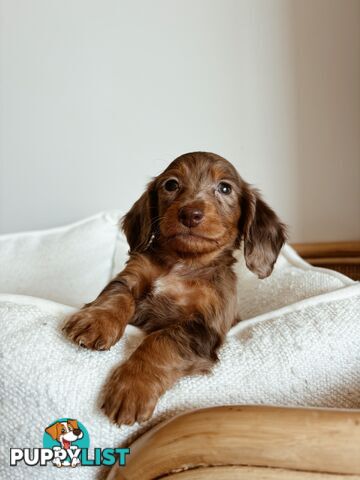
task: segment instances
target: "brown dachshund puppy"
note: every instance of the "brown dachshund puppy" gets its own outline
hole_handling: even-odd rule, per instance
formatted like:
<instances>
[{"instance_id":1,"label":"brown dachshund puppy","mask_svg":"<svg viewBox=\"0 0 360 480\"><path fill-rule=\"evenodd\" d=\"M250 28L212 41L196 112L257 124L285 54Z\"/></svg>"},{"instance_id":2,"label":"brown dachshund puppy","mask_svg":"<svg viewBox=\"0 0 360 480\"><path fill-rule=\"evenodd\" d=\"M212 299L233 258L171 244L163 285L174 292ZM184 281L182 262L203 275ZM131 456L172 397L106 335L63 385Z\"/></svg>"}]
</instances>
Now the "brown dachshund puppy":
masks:
<instances>
[{"instance_id":1,"label":"brown dachshund puppy","mask_svg":"<svg viewBox=\"0 0 360 480\"><path fill-rule=\"evenodd\" d=\"M211 153L197 152L180 156L169 165L163 173L156 177L122 220L122 226L130 246L130 257L124 270L115 277L92 303L86 305L68 320L64 329L69 338L87 348L99 350L108 349L120 339L128 322L146 331L147 336L126 362L115 370L105 388L103 410L118 425L144 421L150 417L160 396L182 376L208 372L217 360L217 352L230 328L236 322L236 276L232 268L235 261L233 254L243 240L246 264L260 279L269 276L285 239L285 228L271 208L264 202L256 190L252 189L239 175L234 167L222 157Z\"/></svg>"}]
</instances>

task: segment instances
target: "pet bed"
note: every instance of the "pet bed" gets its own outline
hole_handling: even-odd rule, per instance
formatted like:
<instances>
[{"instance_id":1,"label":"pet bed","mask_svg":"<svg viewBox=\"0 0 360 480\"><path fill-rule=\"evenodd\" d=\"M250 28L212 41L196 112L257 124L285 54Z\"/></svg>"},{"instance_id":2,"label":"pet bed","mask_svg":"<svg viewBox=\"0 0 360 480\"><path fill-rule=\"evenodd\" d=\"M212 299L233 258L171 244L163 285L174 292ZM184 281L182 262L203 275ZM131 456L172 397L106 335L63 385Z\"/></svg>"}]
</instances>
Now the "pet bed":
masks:
<instances>
[{"instance_id":1,"label":"pet bed","mask_svg":"<svg viewBox=\"0 0 360 480\"><path fill-rule=\"evenodd\" d=\"M0 389L2 433L0 443L3 458L8 459L9 447L41 447L44 428L56 418L68 417L80 420L88 428L92 447L112 447L126 445L159 423L180 413L199 408L242 404L350 408L360 408L360 285L337 272L314 267L303 261L288 244L283 248L272 275L264 280L259 280L247 270L240 251L237 267L239 312L243 320L231 330L220 353L220 361L210 375L183 378L161 398L153 417L145 425L117 428L99 410L99 393L111 369L126 358L142 339L142 332L129 325L122 340L108 352L92 352L71 344L62 334L60 329L65 317L81 304L91 300L122 266L126 258L127 244L117 228L118 212L100 214L69 226L46 231L0 236L0 318L1 338ZM0 465L0 478L52 480L58 478L94 479L99 473L96 468L57 469L49 467L9 467L7 460Z\"/></svg>"}]
</instances>

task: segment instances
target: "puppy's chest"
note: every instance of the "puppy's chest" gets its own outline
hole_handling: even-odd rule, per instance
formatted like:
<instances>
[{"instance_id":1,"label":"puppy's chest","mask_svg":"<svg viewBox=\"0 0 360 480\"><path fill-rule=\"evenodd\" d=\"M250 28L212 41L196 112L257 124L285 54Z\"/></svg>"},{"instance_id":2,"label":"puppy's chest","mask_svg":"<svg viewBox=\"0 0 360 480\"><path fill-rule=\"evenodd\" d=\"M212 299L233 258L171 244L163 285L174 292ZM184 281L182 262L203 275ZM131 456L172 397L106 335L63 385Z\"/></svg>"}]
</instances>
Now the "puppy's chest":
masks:
<instances>
[{"instance_id":1,"label":"puppy's chest","mask_svg":"<svg viewBox=\"0 0 360 480\"><path fill-rule=\"evenodd\" d=\"M173 322L181 321L182 318L187 318L193 314L199 313L205 304L200 301L205 299L201 292L204 288L204 285L199 284L196 280L177 275L176 271L162 275L155 279L147 295L137 303L134 317L132 323L148 332L167 326Z\"/></svg>"},{"instance_id":2,"label":"puppy's chest","mask_svg":"<svg viewBox=\"0 0 360 480\"><path fill-rule=\"evenodd\" d=\"M183 276L178 274L176 270L160 277L158 277L153 283L150 295L155 299L163 297L167 298L177 305L186 306L189 302L193 301L196 294L196 290L201 289L201 286L195 280L191 279L191 280Z\"/></svg>"},{"instance_id":3,"label":"puppy's chest","mask_svg":"<svg viewBox=\"0 0 360 480\"><path fill-rule=\"evenodd\" d=\"M200 315L209 320L213 318L221 319L225 317L232 321L233 316L233 301L235 297L232 287L226 289L226 296L223 289L219 289L215 279L200 271L199 275L175 268L159 276L154 280L147 294L137 304L132 323L148 332L163 328L174 322L178 322L190 318L194 315Z\"/></svg>"}]
</instances>

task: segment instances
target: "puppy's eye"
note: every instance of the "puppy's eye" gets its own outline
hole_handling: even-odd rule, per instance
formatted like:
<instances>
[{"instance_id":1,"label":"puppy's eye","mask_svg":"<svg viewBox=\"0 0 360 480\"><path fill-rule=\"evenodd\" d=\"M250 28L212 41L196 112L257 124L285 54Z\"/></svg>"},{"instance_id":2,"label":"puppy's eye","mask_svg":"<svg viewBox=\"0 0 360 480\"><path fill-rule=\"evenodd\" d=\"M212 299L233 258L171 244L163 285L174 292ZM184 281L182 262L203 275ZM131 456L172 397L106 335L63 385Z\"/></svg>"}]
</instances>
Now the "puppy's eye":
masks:
<instances>
[{"instance_id":1,"label":"puppy's eye","mask_svg":"<svg viewBox=\"0 0 360 480\"><path fill-rule=\"evenodd\" d=\"M166 181L164 185L165 190L169 192L172 192L178 189L179 187L179 183L174 179L170 179Z\"/></svg>"},{"instance_id":2,"label":"puppy's eye","mask_svg":"<svg viewBox=\"0 0 360 480\"><path fill-rule=\"evenodd\" d=\"M230 184L225 182L220 182L217 189L218 189L219 192L224 195L228 195L232 192L232 188Z\"/></svg>"},{"instance_id":3,"label":"puppy's eye","mask_svg":"<svg viewBox=\"0 0 360 480\"><path fill-rule=\"evenodd\" d=\"M62 428L61 433L65 433L66 432L65 428Z\"/></svg>"}]
</instances>

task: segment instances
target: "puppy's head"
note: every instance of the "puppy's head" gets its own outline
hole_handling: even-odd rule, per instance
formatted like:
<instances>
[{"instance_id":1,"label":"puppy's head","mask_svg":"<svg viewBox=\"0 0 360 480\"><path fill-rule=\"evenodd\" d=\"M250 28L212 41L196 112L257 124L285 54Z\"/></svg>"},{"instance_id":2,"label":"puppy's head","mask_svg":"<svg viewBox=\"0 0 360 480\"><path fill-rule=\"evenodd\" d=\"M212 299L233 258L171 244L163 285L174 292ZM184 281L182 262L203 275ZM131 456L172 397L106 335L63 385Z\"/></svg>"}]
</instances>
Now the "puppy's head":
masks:
<instances>
[{"instance_id":1,"label":"puppy's head","mask_svg":"<svg viewBox=\"0 0 360 480\"><path fill-rule=\"evenodd\" d=\"M179 156L166 169L148 185L147 189L124 218L122 225L130 246L130 252L145 252L151 243L157 244L182 256L200 255L223 250L227 248L238 248L243 239L245 257L248 268L262 278L267 277L271 272L280 250L285 240L285 228L271 208L264 202L258 192L243 180L233 166L225 159L215 154L203 152L197 152Z\"/></svg>"},{"instance_id":2,"label":"puppy's head","mask_svg":"<svg viewBox=\"0 0 360 480\"><path fill-rule=\"evenodd\" d=\"M64 443L67 442L71 442L76 440L82 437L82 432L80 429L76 420L69 419L66 421L60 422L56 422L56 423L46 428L45 431L51 436L53 440L56 440L61 443L61 439Z\"/></svg>"}]
</instances>

